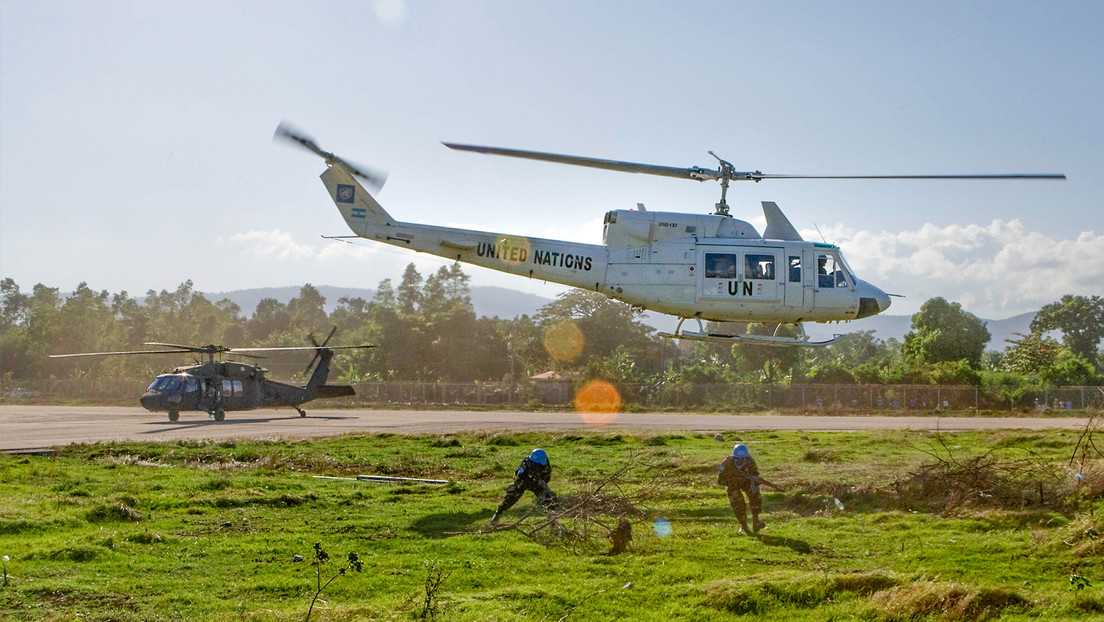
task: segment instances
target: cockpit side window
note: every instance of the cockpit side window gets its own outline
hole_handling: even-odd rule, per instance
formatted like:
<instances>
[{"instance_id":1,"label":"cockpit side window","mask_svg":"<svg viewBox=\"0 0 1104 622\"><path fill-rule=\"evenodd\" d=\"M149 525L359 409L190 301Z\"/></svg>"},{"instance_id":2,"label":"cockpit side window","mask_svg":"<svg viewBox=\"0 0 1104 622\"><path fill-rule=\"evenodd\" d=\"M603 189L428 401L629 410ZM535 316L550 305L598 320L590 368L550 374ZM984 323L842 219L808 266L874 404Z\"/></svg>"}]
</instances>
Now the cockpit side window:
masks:
<instances>
[{"instance_id":1,"label":"cockpit side window","mask_svg":"<svg viewBox=\"0 0 1104 622\"><path fill-rule=\"evenodd\" d=\"M190 376L185 376L185 392L194 392L198 391L198 382L196 377Z\"/></svg>"},{"instance_id":2,"label":"cockpit side window","mask_svg":"<svg viewBox=\"0 0 1104 622\"><path fill-rule=\"evenodd\" d=\"M849 287L849 279L843 267L843 265L834 255L828 254L820 254L818 257L818 288L844 288Z\"/></svg>"},{"instance_id":3,"label":"cockpit side window","mask_svg":"<svg viewBox=\"0 0 1104 622\"><path fill-rule=\"evenodd\" d=\"M705 273L706 278L726 278L733 279L737 277L736 266L737 255L733 253L707 253Z\"/></svg>"},{"instance_id":4,"label":"cockpit side window","mask_svg":"<svg viewBox=\"0 0 1104 622\"><path fill-rule=\"evenodd\" d=\"M775 259L774 255L760 254L747 254L745 257L745 278L755 280L775 280Z\"/></svg>"}]
</instances>

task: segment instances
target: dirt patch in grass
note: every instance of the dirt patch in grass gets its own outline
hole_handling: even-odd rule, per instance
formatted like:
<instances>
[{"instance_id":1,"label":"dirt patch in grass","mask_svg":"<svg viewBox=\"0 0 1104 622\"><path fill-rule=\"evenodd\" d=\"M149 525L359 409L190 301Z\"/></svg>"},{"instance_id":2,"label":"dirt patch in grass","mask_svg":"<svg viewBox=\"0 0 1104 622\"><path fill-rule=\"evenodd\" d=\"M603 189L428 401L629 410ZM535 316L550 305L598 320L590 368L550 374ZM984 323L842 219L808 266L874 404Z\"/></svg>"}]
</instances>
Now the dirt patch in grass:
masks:
<instances>
[{"instance_id":1,"label":"dirt patch in grass","mask_svg":"<svg viewBox=\"0 0 1104 622\"><path fill-rule=\"evenodd\" d=\"M137 609L131 597L122 594L100 593L92 593L73 590L45 588L33 588L25 591L27 595L48 602L55 607L84 607L101 610L118 609L133 611Z\"/></svg>"}]
</instances>

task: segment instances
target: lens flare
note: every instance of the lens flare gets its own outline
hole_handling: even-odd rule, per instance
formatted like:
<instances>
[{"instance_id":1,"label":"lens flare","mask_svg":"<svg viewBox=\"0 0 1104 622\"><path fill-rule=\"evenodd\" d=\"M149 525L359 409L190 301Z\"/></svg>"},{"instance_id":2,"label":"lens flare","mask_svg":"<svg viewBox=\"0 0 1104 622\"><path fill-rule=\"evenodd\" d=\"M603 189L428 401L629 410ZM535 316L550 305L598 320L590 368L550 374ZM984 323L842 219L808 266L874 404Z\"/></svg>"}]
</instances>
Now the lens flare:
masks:
<instances>
[{"instance_id":1,"label":"lens flare","mask_svg":"<svg viewBox=\"0 0 1104 622\"><path fill-rule=\"evenodd\" d=\"M569 320L565 320L551 326L545 333L544 345L549 355L555 359L562 361L571 361L578 357L581 353L585 342L585 338L582 332L575 323Z\"/></svg>"},{"instance_id":2,"label":"lens flare","mask_svg":"<svg viewBox=\"0 0 1104 622\"><path fill-rule=\"evenodd\" d=\"M608 425L616 419L622 405L622 399L617 389L609 383L601 380L592 380L582 387L575 396L575 402L576 410L580 413L585 424L589 426L603 426Z\"/></svg>"},{"instance_id":3,"label":"lens flare","mask_svg":"<svg viewBox=\"0 0 1104 622\"><path fill-rule=\"evenodd\" d=\"M516 236L500 236L495 240L495 244L491 251L494 256L511 265L517 265L525 263L529 257L531 248L531 243L528 238Z\"/></svg>"},{"instance_id":4,"label":"lens flare","mask_svg":"<svg viewBox=\"0 0 1104 622\"><path fill-rule=\"evenodd\" d=\"M653 529L656 535L661 538L667 538L672 532L672 527L670 522L666 519L662 518L658 518L653 524Z\"/></svg>"}]
</instances>

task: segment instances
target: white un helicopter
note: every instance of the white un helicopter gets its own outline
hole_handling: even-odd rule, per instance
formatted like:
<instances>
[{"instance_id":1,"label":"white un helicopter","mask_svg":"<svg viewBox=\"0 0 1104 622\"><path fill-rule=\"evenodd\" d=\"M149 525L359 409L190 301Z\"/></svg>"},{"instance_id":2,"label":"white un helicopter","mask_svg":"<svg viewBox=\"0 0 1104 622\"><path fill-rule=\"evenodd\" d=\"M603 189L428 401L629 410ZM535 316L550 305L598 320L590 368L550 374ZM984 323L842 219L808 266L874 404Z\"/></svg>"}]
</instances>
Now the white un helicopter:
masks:
<instances>
[{"instance_id":1,"label":"white un helicopter","mask_svg":"<svg viewBox=\"0 0 1104 622\"><path fill-rule=\"evenodd\" d=\"M663 337L732 343L737 341L771 345L826 346L843 338L843 334L826 341L811 342L800 323L846 321L876 315L890 307L890 295L855 276L836 245L804 241L774 202L761 202L767 225L762 235L749 223L732 217L725 199L730 182L775 179L1065 179L1064 175L810 176L737 171L732 164L709 152L719 163L718 169L679 168L529 151L444 143L450 149L701 181L720 180L721 198L713 214L695 214L639 210L613 210L604 215L604 245L596 245L396 221L356 179L362 179L378 192L386 176L357 167L322 149L311 139L281 123L274 136L295 142L323 158L329 167L320 177L350 229L359 237L517 275L592 290L635 306L681 318L674 333L660 333ZM701 321L796 324L802 336L768 335L727 335L708 332ZM698 331L681 329L687 319L697 320Z\"/></svg>"}]
</instances>

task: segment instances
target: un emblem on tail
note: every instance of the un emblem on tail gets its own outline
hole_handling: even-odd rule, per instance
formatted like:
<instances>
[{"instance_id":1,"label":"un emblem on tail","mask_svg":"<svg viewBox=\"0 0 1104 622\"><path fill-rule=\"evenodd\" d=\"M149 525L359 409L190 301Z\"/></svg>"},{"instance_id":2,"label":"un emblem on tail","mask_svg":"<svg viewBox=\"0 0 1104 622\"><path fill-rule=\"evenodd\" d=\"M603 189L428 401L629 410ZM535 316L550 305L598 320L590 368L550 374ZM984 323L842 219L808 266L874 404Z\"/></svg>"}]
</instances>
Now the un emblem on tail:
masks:
<instances>
[{"instance_id":1,"label":"un emblem on tail","mask_svg":"<svg viewBox=\"0 0 1104 622\"><path fill-rule=\"evenodd\" d=\"M336 196L336 201L342 203L354 203L355 189L352 185L339 184L337 187Z\"/></svg>"}]
</instances>

